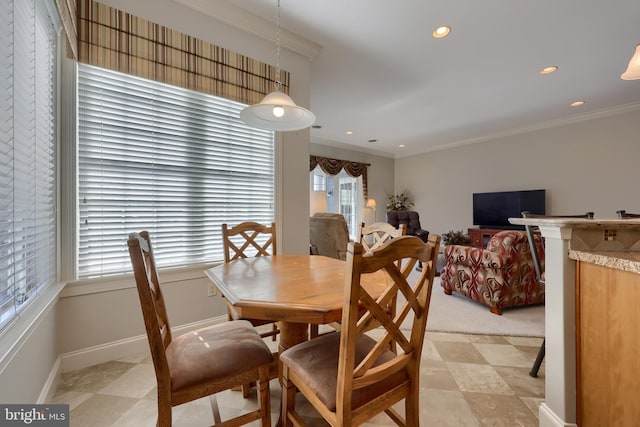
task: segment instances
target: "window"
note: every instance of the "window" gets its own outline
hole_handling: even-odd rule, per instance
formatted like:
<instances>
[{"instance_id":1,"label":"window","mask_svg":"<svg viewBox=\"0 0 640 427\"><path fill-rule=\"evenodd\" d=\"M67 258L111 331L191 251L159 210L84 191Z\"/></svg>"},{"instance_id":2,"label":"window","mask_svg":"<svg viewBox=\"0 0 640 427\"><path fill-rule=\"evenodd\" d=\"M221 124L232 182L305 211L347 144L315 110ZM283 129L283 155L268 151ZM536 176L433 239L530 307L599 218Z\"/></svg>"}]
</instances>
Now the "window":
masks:
<instances>
[{"instance_id":1,"label":"window","mask_svg":"<svg viewBox=\"0 0 640 427\"><path fill-rule=\"evenodd\" d=\"M148 230L152 237L156 261L160 267L178 266L223 260L221 224L226 222L230 225L249 220L267 224L274 220L274 141L273 132L250 128L238 119L244 104L84 64L79 64L79 245L78 276L94 277L131 271L130 262L125 242L129 232Z\"/></svg>"},{"instance_id":2,"label":"window","mask_svg":"<svg viewBox=\"0 0 640 427\"><path fill-rule=\"evenodd\" d=\"M0 2L0 55L2 59L0 70L0 108L2 112L0 127L0 327L6 326L27 304L37 292L56 281L56 185L56 111L57 25L59 21L53 1L49 2L20 0Z\"/></svg>"},{"instance_id":3,"label":"window","mask_svg":"<svg viewBox=\"0 0 640 427\"><path fill-rule=\"evenodd\" d=\"M330 212L340 213L344 216L348 226L350 237L355 240L357 240L358 225L361 220L362 204L362 181L361 177L356 178L349 176L343 169L336 175L327 175L318 165L311 173L311 191L325 191L327 200L327 211Z\"/></svg>"}]
</instances>

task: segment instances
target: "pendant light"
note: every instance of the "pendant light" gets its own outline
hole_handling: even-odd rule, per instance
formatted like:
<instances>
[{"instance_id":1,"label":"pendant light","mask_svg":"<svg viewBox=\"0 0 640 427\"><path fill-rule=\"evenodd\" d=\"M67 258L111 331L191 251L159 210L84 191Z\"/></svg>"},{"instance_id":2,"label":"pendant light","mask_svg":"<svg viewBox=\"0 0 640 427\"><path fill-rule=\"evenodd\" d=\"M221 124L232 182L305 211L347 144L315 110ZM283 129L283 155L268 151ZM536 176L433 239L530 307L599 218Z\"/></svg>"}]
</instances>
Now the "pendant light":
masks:
<instances>
[{"instance_id":1,"label":"pendant light","mask_svg":"<svg viewBox=\"0 0 640 427\"><path fill-rule=\"evenodd\" d=\"M296 105L294 101L287 95L281 91L280 66L280 0L277 0L277 22L276 45L277 68L276 73L275 90L264 97L260 103L249 106L243 109L240 114L240 118L249 125L261 129L275 131L291 131L304 129L312 125L315 121L315 115L310 111L302 107Z\"/></svg>"},{"instance_id":2,"label":"pendant light","mask_svg":"<svg viewBox=\"0 0 640 427\"><path fill-rule=\"evenodd\" d=\"M635 80L640 79L640 44L638 44L635 49L635 53L630 60L627 70L620 76L624 80Z\"/></svg>"}]
</instances>

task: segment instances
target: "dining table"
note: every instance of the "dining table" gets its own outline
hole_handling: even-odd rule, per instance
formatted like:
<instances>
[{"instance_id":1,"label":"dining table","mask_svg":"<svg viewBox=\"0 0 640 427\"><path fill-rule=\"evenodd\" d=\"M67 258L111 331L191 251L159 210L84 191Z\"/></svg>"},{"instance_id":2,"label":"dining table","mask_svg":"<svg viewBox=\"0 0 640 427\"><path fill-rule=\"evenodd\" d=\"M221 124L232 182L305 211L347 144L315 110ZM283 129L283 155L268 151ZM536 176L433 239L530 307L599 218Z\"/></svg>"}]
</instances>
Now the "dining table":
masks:
<instances>
[{"instance_id":1,"label":"dining table","mask_svg":"<svg viewBox=\"0 0 640 427\"><path fill-rule=\"evenodd\" d=\"M301 255L284 254L280 255L240 258L205 270L206 275L243 318L265 319L279 322L280 333L279 352L309 339L309 324L329 324L341 320L344 297L346 262L338 259L317 255ZM363 275L361 281L365 289L375 298L382 294L389 284L390 279L381 271Z\"/></svg>"}]
</instances>

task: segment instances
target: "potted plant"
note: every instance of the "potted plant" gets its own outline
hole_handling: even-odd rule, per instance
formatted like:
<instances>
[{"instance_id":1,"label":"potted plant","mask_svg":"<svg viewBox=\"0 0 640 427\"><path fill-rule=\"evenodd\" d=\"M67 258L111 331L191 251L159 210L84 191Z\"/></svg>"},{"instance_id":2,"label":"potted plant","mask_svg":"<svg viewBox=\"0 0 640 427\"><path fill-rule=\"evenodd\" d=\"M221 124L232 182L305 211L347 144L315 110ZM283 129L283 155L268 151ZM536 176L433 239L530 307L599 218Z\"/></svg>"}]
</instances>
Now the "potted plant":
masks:
<instances>
[{"instance_id":1,"label":"potted plant","mask_svg":"<svg viewBox=\"0 0 640 427\"><path fill-rule=\"evenodd\" d=\"M441 241L443 245L468 245L471 241L469 235L465 233L461 230L456 231L450 230L449 232L443 233L441 237Z\"/></svg>"},{"instance_id":2,"label":"potted plant","mask_svg":"<svg viewBox=\"0 0 640 427\"><path fill-rule=\"evenodd\" d=\"M409 210L409 208L414 206L414 202L411 200L409 195L405 192L401 192L400 194L388 195L387 197L388 201L386 205L387 211L397 210L401 211L405 211Z\"/></svg>"}]
</instances>

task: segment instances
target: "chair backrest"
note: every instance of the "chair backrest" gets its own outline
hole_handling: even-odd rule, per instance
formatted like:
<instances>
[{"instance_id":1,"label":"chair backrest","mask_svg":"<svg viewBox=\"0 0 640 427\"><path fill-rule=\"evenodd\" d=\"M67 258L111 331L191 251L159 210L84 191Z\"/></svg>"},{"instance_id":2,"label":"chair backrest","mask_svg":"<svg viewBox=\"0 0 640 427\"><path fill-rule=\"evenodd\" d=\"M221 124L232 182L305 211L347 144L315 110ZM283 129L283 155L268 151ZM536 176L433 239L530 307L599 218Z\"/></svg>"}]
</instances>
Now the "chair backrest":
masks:
<instances>
[{"instance_id":1,"label":"chair backrest","mask_svg":"<svg viewBox=\"0 0 640 427\"><path fill-rule=\"evenodd\" d=\"M626 212L626 210L619 210L617 211L616 211L618 219L627 219L640 218L640 214L630 213Z\"/></svg>"},{"instance_id":2,"label":"chair backrest","mask_svg":"<svg viewBox=\"0 0 640 427\"><path fill-rule=\"evenodd\" d=\"M310 243L313 255L321 255L344 260L346 256L347 245L350 240L348 226L346 220L342 214L336 213L315 213L310 219Z\"/></svg>"},{"instance_id":3,"label":"chair backrest","mask_svg":"<svg viewBox=\"0 0 640 427\"><path fill-rule=\"evenodd\" d=\"M149 344L159 387L169 380L169 371L165 351L172 340L172 335L165 304L156 269L150 238L148 232L131 233L128 240L129 253L136 283Z\"/></svg>"},{"instance_id":4,"label":"chair backrest","mask_svg":"<svg viewBox=\"0 0 640 427\"><path fill-rule=\"evenodd\" d=\"M398 228L400 224L406 224L407 228L406 233L408 235L412 235L418 230L422 229L419 218L418 212L414 211L388 211L386 214L387 222L393 226Z\"/></svg>"},{"instance_id":5,"label":"chair backrest","mask_svg":"<svg viewBox=\"0 0 640 427\"><path fill-rule=\"evenodd\" d=\"M389 223L377 222L366 227L363 221L360 225L359 230L360 242L364 249L365 253L371 252L380 247L390 239L402 236L406 234L406 224L400 224L399 228L396 228Z\"/></svg>"},{"instance_id":6,"label":"chair backrest","mask_svg":"<svg viewBox=\"0 0 640 427\"><path fill-rule=\"evenodd\" d=\"M530 250L532 254L537 278L540 283L545 284L544 267L544 261L540 256L540 252L536 246L536 240L539 240L544 249L544 242L537 226L525 225L525 231L527 234ZM523 211L521 214L523 218L575 218L594 219L594 212L589 211L583 214L573 215L563 215L551 216L532 214L528 211Z\"/></svg>"},{"instance_id":7,"label":"chair backrest","mask_svg":"<svg viewBox=\"0 0 640 427\"><path fill-rule=\"evenodd\" d=\"M244 222L230 228L226 223L222 225L222 236L224 251L225 263L240 258L277 255L276 232L276 226L274 222L267 226L254 222Z\"/></svg>"},{"instance_id":8,"label":"chair backrest","mask_svg":"<svg viewBox=\"0 0 640 427\"><path fill-rule=\"evenodd\" d=\"M435 265L441 236L430 235L427 244L415 236L403 236L390 240L370 255L365 256L362 244L349 242L344 286L345 292L340 343L336 402L343 402L343 408L336 408L343 413L351 410L352 391L394 378L402 381L399 386L407 395L417 393L420 361L435 270ZM383 270L388 280L388 287L378 299L374 300L361 284L361 276ZM371 322L379 324L384 328L383 334L376 334L375 344L364 354L356 354L356 341L368 328ZM403 295L405 303L392 315L385 308L398 292ZM410 322L410 331L399 329L409 314L414 315ZM419 275L410 275L417 261L422 261L423 267ZM396 354L388 350L393 342L397 348ZM398 265L398 260L404 260L402 270ZM362 361L355 366L356 358Z\"/></svg>"}]
</instances>

